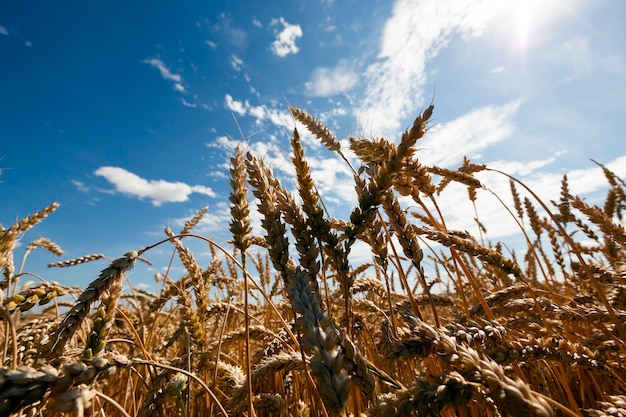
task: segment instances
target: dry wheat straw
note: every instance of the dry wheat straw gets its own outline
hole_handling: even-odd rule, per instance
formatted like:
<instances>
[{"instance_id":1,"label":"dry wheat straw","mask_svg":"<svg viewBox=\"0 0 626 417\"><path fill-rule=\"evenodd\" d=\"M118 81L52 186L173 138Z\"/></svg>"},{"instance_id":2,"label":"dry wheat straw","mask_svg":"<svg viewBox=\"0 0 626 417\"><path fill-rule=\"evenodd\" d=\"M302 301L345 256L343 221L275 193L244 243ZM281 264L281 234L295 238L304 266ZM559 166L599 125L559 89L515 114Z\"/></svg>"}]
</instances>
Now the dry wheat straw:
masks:
<instances>
[{"instance_id":1,"label":"dry wheat straw","mask_svg":"<svg viewBox=\"0 0 626 417\"><path fill-rule=\"evenodd\" d=\"M179 300L182 304L183 314L193 320L192 321L190 332L194 341L201 350L204 345L204 331L207 312L209 309L209 292L203 276L203 272L189 248L185 247L179 239L174 237L174 233L166 226L165 232L175 246L180 259L189 275L189 279L194 291L194 300L198 310L197 312L191 308L190 301L184 290L178 291Z\"/></svg>"}]
</instances>

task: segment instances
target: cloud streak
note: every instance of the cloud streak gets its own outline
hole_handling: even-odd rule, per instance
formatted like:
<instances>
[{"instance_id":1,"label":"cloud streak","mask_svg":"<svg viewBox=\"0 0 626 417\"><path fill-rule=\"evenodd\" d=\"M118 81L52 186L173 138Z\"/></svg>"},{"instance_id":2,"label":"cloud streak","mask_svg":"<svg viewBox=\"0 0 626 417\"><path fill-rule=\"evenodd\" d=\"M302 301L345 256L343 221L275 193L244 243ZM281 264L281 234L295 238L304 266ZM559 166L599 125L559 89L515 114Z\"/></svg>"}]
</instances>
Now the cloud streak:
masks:
<instances>
[{"instance_id":1,"label":"cloud streak","mask_svg":"<svg viewBox=\"0 0 626 417\"><path fill-rule=\"evenodd\" d=\"M174 82L174 90L185 93L185 88L183 84L183 80L181 75L172 72L163 62L163 61L157 58L150 58L152 59L147 59L141 62L148 64L153 67L159 70L162 77L167 80Z\"/></svg>"},{"instance_id":2,"label":"cloud streak","mask_svg":"<svg viewBox=\"0 0 626 417\"><path fill-rule=\"evenodd\" d=\"M210 197L216 197L216 194L208 187L199 185L191 186L182 182L170 182L163 180L147 180L131 172L119 167L104 166L97 169L93 174L103 177L115 187L115 191L141 199L148 198L154 206L160 206L164 203L171 202L183 202L188 201L190 194L195 193L206 195Z\"/></svg>"}]
</instances>

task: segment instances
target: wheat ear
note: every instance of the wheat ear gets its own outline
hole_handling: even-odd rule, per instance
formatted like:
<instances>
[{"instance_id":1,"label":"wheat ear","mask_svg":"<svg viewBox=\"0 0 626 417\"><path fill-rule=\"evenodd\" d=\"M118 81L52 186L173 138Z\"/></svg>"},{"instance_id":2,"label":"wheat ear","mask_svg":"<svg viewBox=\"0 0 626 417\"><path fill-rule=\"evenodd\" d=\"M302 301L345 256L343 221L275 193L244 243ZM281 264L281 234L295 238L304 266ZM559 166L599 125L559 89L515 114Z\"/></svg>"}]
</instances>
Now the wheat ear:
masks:
<instances>
[{"instance_id":1,"label":"wheat ear","mask_svg":"<svg viewBox=\"0 0 626 417\"><path fill-rule=\"evenodd\" d=\"M15 268L13 257L13 252L20 236L40 222L61 206L59 203L55 202L45 208L26 217L15 223L8 229L0 228L0 269L2 269L7 283L4 285L0 284L1 287L9 288L9 294Z\"/></svg>"},{"instance_id":2,"label":"wheat ear","mask_svg":"<svg viewBox=\"0 0 626 417\"><path fill-rule=\"evenodd\" d=\"M323 311L318 297L312 290L309 277L298 268L286 276L286 290L294 310L300 317L296 320L302 334L301 344L304 350L312 355L309 366L312 374L316 381L318 390L328 411L334 415L344 416L346 412L350 383L348 375L344 368L340 342L341 334L327 314Z\"/></svg>"},{"instance_id":3,"label":"wheat ear","mask_svg":"<svg viewBox=\"0 0 626 417\"><path fill-rule=\"evenodd\" d=\"M290 111L295 118L307 127L308 130L321 140L324 145L331 151L340 151L341 145L339 141L330 131L327 127L301 109L290 107Z\"/></svg>"},{"instance_id":4,"label":"wheat ear","mask_svg":"<svg viewBox=\"0 0 626 417\"><path fill-rule=\"evenodd\" d=\"M96 279L89 284L86 290L82 292L78 299L72 308L67 314L56 330L51 334L49 339L42 348L42 357L46 358L50 358L61 353L66 343L80 326L87 315L91 307L102 295L106 291L123 280L127 271L133 267L140 254L135 251L125 253L124 257L116 259L108 267L104 269Z\"/></svg>"},{"instance_id":5,"label":"wheat ear","mask_svg":"<svg viewBox=\"0 0 626 417\"><path fill-rule=\"evenodd\" d=\"M246 172L242 149L240 145L236 150L235 156L231 158L230 183L232 191L229 198L231 205L230 211L231 215L230 230L233 237L233 244L235 248L241 252L241 263L243 270L244 291L245 355L246 374L248 382L248 414L255 417L252 387L250 380L252 371L251 364L249 298L249 286L247 270L247 257L246 252L250 245L250 234L252 230L250 219L250 211L247 196L248 189L246 185Z\"/></svg>"}]
</instances>

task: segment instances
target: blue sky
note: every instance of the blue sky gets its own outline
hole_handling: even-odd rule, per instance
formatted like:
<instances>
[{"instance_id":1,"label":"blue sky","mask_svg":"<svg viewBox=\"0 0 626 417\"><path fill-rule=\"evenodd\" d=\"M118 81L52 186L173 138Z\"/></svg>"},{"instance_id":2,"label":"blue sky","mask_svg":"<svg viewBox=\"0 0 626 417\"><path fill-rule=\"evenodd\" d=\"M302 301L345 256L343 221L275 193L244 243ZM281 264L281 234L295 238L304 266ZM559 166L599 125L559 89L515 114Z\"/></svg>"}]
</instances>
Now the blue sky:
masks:
<instances>
[{"instance_id":1,"label":"blue sky","mask_svg":"<svg viewBox=\"0 0 626 417\"><path fill-rule=\"evenodd\" d=\"M419 143L421 161L451 168L459 166L465 156L521 178L547 200L558 197L560 177L568 172L572 192L598 199L606 182L590 157L626 178L626 26L626 3L618 0L538 0L528 1L484 0L309 1L165 2L65 2L62 8L54 3L11 1L0 4L0 191L0 221L5 227L57 200L62 207L23 238L21 247L40 236L49 237L66 251L63 260L98 252L114 258L160 240L164 224L176 230L204 205L211 209L196 231L223 243L228 237L228 157L244 135L252 151L265 157L291 188L294 175L289 163L289 135L295 124L287 109L289 104L303 108L326 123L339 138L384 136L393 141L433 99L435 111L428 137ZM356 201L349 169L309 135L303 135L315 179L332 214L341 217ZM104 263L67 270L46 270L45 264L59 260L49 252L35 251L30 256L25 269L67 283L84 285L105 267ZM487 191L479 193L479 216L486 222L491 240L512 238L516 229ZM475 232L473 207L466 205L466 191L452 189L439 198L451 226ZM133 280L149 281L153 272L166 265L172 248L163 246L146 255L155 262L155 270L137 267ZM509 197L507 180L487 174L479 178L502 197ZM198 257L207 248L196 246Z\"/></svg>"}]
</instances>

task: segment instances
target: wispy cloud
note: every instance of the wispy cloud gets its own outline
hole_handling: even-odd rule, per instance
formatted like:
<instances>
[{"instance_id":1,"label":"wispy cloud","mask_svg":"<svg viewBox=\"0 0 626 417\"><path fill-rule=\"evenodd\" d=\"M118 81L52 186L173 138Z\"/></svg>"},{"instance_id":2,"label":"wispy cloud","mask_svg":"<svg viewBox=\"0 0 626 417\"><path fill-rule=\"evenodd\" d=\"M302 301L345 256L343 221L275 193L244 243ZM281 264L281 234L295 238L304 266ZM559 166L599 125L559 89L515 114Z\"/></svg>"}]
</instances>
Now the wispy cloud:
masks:
<instances>
[{"instance_id":1,"label":"wispy cloud","mask_svg":"<svg viewBox=\"0 0 626 417\"><path fill-rule=\"evenodd\" d=\"M219 38L219 45L230 45L244 50L248 44L248 34L244 29L233 24L233 17L228 13L221 13L218 17L216 21L211 21L207 19L197 22L197 26L200 27L207 25L208 29L212 32L213 36ZM218 43L207 39L206 44L213 49L217 49Z\"/></svg>"},{"instance_id":2,"label":"wispy cloud","mask_svg":"<svg viewBox=\"0 0 626 417\"><path fill-rule=\"evenodd\" d=\"M354 70L346 60L341 60L337 66L331 68L325 67L319 67L313 70L310 81L305 85L310 95L316 97L326 97L331 96L348 91L355 86L359 79L357 72Z\"/></svg>"},{"instance_id":3,"label":"wispy cloud","mask_svg":"<svg viewBox=\"0 0 626 417\"><path fill-rule=\"evenodd\" d=\"M237 56L238 55L233 54L232 56L231 54L231 59L230 61L231 65L235 71L241 71L242 67L244 63L242 59Z\"/></svg>"},{"instance_id":4,"label":"wispy cloud","mask_svg":"<svg viewBox=\"0 0 626 417\"><path fill-rule=\"evenodd\" d=\"M83 192L87 192L91 189L89 187L84 184L84 182L76 180L71 180L72 184L80 191Z\"/></svg>"},{"instance_id":5,"label":"wispy cloud","mask_svg":"<svg viewBox=\"0 0 626 417\"><path fill-rule=\"evenodd\" d=\"M0 34L2 35L9 36L9 32L7 28L4 26L0 25Z\"/></svg>"},{"instance_id":6,"label":"wispy cloud","mask_svg":"<svg viewBox=\"0 0 626 417\"><path fill-rule=\"evenodd\" d=\"M185 88L183 84L183 80L181 75L172 72L169 67L166 66L163 61L157 58L150 58L141 62L148 64L153 67L159 70L162 77L167 80L174 82L174 90L181 92L185 92Z\"/></svg>"},{"instance_id":7,"label":"wispy cloud","mask_svg":"<svg viewBox=\"0 0 626 417\"><path fill-rule=\"evenodd\" d=\"M367 131L383 135L398 132L404 120L409 116L416 113L417 107L421 106L422 88L425 83L425 71L427 60L432 59L449 43L452 36L456 34L465 37L479 35L486 25L502 8L507 6L507 2L498 0L484 0L471 2L457 1L424 0L417 3L413 0L399 0L394 4L392 15L385 24L378 55L379 60L368 67L365 74L366 90L362 106L357 111L356 116L366 124Z\"/></svg>"},{"instance_id":8,"label":"wispy cloud","mask_svg":"<svg viewBox=\"0 0 626 417\"><path fill-rule=\"evenodd\" d=\"M215 192L208 187L199 185L191 186L185 183L179 182L171 182L163 180L149 180L142 178L135 174L119 167L104 166L97 169L93 174L103 177L109 182L115 186L115 191L142 199L145 198L149 199L153 205L158 206L168 202L184 202L188 200L190 194L195 193L203 194L212 197L216 197Z\"/></svg>"},{"instance_id":9,"label":"wispy cloud","mask_svg":"<svg viewBox=\"0 0 626 417\"><path fill-rule=\"evenodd\" d=\"M420 158L428 164L449 167L460 164L465 156L472 158L478 157L485 148L498 142L509 138L515 129L513 119L522 101L518 100L502 106L488 106L474 110L450 122L433 126L420 144L422 150Z\"/></svg>"},{"instance_id":10,"label":"wispy cloud","mask_svg":"<svg viewBox=\"0 0 626 417\"><path fill-rule=\"evenodd\" d=\"M551 54L550 59L556 64L561 67L563 74L559 82L563 84L570 82L591 69L593 65L593 60L589 40L584 37L576 37L566 41L561 44L559 49L555 51Z\"/></svg>"},{"instance_id":11,"label":"wispy cloud","mask_svg":"<svg viewBox=\"0 0 626 417\"><path fill-rule=\"evenodd\" d=\"M278 19L273 19L270 25L275 27L279 25L284 26L281 31L276 30L276 39L271 45L271 49L274 54L280 57L284 57L290 54L295 54L300 50L296 44L297 39L303 36L301 26L287 23L282 16Z\"/></svg>"}]
</instances>

